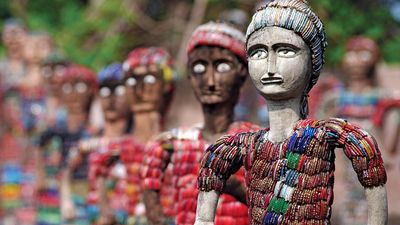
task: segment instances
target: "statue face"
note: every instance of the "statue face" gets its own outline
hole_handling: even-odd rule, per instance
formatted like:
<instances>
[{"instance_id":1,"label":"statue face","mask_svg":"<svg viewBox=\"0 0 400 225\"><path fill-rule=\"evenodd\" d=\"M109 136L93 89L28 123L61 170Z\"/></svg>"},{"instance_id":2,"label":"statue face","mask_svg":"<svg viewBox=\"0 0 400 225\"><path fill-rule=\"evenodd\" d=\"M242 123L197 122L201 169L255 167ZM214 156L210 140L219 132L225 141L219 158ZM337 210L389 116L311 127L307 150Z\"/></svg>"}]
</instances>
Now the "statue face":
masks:
<instances>
[{"instance_id":1,"label":"statue face","mask_svg":"<svg viewBox=\"0 0 400 225\"><path fill-rule=\"evenodd\" d=\"M47 64L42 66L41 72L44 78L45 83L47 91L52 95L56 95L59 94L61 86L61 78L65 70L67 65L63 63L58 63L56 64Z\"/></svg>"},{"instance_id":2,"label":"statue face","mask_svg":"<svg viewBox=\"0 0 400 225\"><path fill-rule=\"evenodd\" d=\"M2 40L6 48L7 48L12 51L21 51L26 37L26 32L22 27L14 25L4 26L2 37Z\"/></svg>"},{"instance_id":3,"label":"statue face","mask_svg":"<svg viewBox=\"0 0 400 225\"><path fill-rule=\"evenodd\" d=\"M189 78L195 94L200 103L204 105L218 104L230 101L236 103L240 92L240 88L244 81L247 74L247 69L239 59L232 53L228 50L220 47L202 46L194 49L189 56L188 67Z\"/></svg>"},{"instance_id":4,"label":"statue face","mask_svg":"<svg viewBox=\"0 0 400 225\"><path fill-rule=\"evenodd\" d=\"M115 121L119 119L126 119L129 113L129 106L127 102L126 89L125 85L121 82L115 81L107 82L106 81L106 85L101 86L99 90L98 94L100 101L105 117L105 121Z\"/></svg>"},{"instance_id":5,"label":"statue face","mask_svg":"<svg viewBox=\"0 0 400 225\"><path fill-rule=\"evenodd\" d=\"M248 40L247 49L249 57L249 71L251 79L258 90L266 99L277 100L284 100L300 96L303 92L309 82L310 76L312 70L310 50L308 46L300 36L290 30L278 27L266 27L253 33Z\"/></svg>"},{"instance_id":6,"label":"statue face","mask_svg":"<svg viewBox=\"0 0 400 225\"><path fill-rule=\"evenodd\" d=\"M130 69L125 75L125 80L126 92L129 105L132 112L136 113L154 111L160 110L164 92L164 83L162 70L161 70L155 65L150 65L146 66L140 66Z\"/></svg>"},{"instance_id":7,"label":"statue face","mask_svg":"<svg viewBox=\"0 0 400 225\"><path fill-rule=\"evenodd\" d=\"M346 72L352 78L366 78L374 67L376 63L377 56L370 50L366 49L353 49L348 51L347 51L344 56L343 63L343 68Z\"/></svg>"},{"instance_id":8,"label":"statue face","mask_svg":"<svg viewBox=\"0 0 400 225\"><path fill-rule=\"evenodd\" d=\"M24 57L27 62L32 64L33 63L39 64L45 59L48 57L52 50L52 45L51 40L48 36L44 35L32 35L27 38L24 48Z\"/></svg>"},{"instance_id":9,"label":"statue face","mask_svg":"<svg viewBox=\"0 0 400 225\"><path fill-rule=\"evenodd\" d=\"M80 79L72 79L63 83L61 87L62 95L62 99L64 104L67 108L69 112L76 113L87 113L89 109L92 99L94 91L90 84Z\"/></svg>"}]
</instances>

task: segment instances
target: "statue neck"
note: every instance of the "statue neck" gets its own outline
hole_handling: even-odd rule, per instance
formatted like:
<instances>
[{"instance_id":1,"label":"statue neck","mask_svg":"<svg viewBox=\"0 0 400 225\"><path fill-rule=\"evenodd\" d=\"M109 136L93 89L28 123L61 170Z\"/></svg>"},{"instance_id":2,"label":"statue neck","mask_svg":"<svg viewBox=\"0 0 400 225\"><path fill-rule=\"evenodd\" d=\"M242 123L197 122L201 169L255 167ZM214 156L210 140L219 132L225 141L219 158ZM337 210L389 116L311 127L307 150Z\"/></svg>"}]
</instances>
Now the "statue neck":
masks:
<instances>
[{"instance_id":1,"label":"statue neck","mask_svg":"<svg viewBox=\"0 0 400 225\"><path fill-rule=\"evenodd\" d=\"M84 112L76 112L70 111L72 112L68 112L67 125L68 131L72 133L78 132L81 127L86 127L88 119L88 113Z\"/></svg>"},{"instance_id":2,"label":"statue neck","mask_svg":"<svg viewBox=\"0 0 400 225\"><path fill-rule=\"evenodd\" d=\"M206 141L212 143L216 141L220 137L227 132L229 127L233 121L234 111L234 104L229 102L224 104L210 105L202 105L203 114L204 118L204 126L202 130L202 135Z\"/></svg>"},{"instance_id":3,"label":"statue neck","mask_svg":"<svg viewBox=\"0 0 400 225\"><path fill-rule=\"evenodd\" d=\"M348 89L352 92L357 93L361 93L365 91L366 90L371 89L373 85L373 81L370 78L366 77L359 77L361 78L357 78L349 79L348 84Z\"/></svg>"},{"instance_id":4,"label":"statue neck","mask_svg":"<svg viewBox=\"0 0 400 225\"><path fill-rule=\"evenodd\" d=\"M23 57L22 50L20 48L16 48L14 49L8 49L7 52L7 57L10 62L15 62L22 63L23 59Z\"/></svg>"},{"instance_id":5,"label":"statue neck","mask_svg":"<svg viewBox=\"0 0 400 225\"><path fill-rule=\"evenodd\" d=\"M111 121L106 121L104 127L103 133L103 137L111 138L123 136L126 131L127 127L127 120L126 118L122 118L120 119L115 120Z\"/></svg>"},{"instance_id":6,"label":"statue neck","mask_svg":"<svg viewBox=\"0 0 400 225\"><path fill-rule=\"evenodd\" d=\"M134 123L133 136L139 140L140 142L144 143L150 140L151 140L151 138L155 136L161 132L161 116L159 112L155 111L149 111L151 112L146 112L136 113L133 115L134 121L133 119Z\"/></svg>"},{"instance_id":7,"label":"statue neck","mask_svg":"<svg viewBox=\"0 0 400 225\"><path fill-rule=\"evenodd\" d=\"M268 138L271 142L276 143L281 142L288 138L292 135L295 124L301 119L300 112L300 97L291 99L279 101L271 100L267 100L270 130L269 131Z\"/></svg>"}]
</instances>

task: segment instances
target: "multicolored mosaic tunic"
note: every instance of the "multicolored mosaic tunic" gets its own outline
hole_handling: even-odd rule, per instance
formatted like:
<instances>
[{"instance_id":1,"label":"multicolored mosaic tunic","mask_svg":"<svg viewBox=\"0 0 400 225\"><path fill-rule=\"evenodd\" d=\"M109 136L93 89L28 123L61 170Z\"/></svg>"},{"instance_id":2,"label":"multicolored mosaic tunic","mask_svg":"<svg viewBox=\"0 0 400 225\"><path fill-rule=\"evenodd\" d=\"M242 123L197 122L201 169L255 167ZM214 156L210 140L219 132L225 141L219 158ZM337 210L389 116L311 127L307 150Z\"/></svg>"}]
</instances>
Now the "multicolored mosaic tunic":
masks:
<instances>
[{"instance_id":1,"label":"multicolored mosaic tunic","mask_svg":"<svg viewBox=\"0 0 400 225\"><path fill-rule=\"evenodd\" d=\"M166 168L172 165L172 182L174 189L174 202L173 207L177 225L189 224L192 225L195 221L198 191L196 187L197 185L197 177L200 167L199 161L208 145L202 136L200 128L185 129L175 129L170 132L171 136L167 139L154 143L148 151L142 172L144 179L144 188L162 191L164 187L162 185L163 179L168 178ZM248 224L247 207L229 195L223 194L219 202L217 213L216 225L221 225L228 224L233 225L237 224L244 225ZM229 128L229 133L234 133L242 131L249 131L259 129L248 123L235 123ZM244 178L243 170L236 175L240 178Z\"/></svg>"},{"instance_id":2,"label":"multicolored mosaic tunic","mask_svg":"<svg viewBox=\"0 0 400 225\"><path fill-rule=\"evenodd\" d=\"M279 144L268 141L268 128L257 132L248 132L225 136L218 140L216 144L209 147L201 162L202 168L198 179L200 191L222 191L227 179L243 165L246 169L247 197L251 224L329 224L333 199L334 167L335 154L333 150L337 147L343 148L345 154L350 160L361 184L365 187L375 187L386 183L386 173L378 147L374 138L360 128L340 119L318 120L300 120L294 128L293 135Z\"/></svg>"},{"instance_id":3,"label":"multicolored mosaic tunic","mask_svg":"<svg viewBox=\"0 0 400 225\"><path fill-rule=\"evenodd\" d=\"M89 153L89 173L88 177L89 183L89 193L87 197L87 201L90 213L90 218L93 223L98 220L100 215L99 200L97 185L97 179L103 176L106 180L108 200L116 220L120 224L127 224L127 197L125 192L126 188L126 173L125 168L118 160L120 152L120 143L124 138L95 138L82 141L79 146L81 153Z\"/></svg>"},{"instance_id":4,"label":"multicolored mosaic tunic","mask_svg":"<svg viewBox=\"0 0 400 225\"><path fill-rule=\"evenodd\" d=\"M42 156L44 160L44 164L46 179L45 189L38 193L36 202L37 204L37 224L54 225L62 223L60 212L59 176L62 168L67 166L71 149L77 146L79 140L91 137L93 132L83 127L78 131L73 133L68 130L65 124L60 124L57 126L49 129L42 134L39 141L39 145L42 150ZM76 219L71 223L85 225L89 224L88 209L84 200L85 196L74 193L73 199L76 207L77 213ZM84 157L82 165L73 171L73 179L80 181L84 181L86 179L88 171L88 161L87 157Z\"/></svg>"},{"instance_id":5,"label":"multicolored mosaic tunic","mask_svg":"<svg viewBox=\"0 0 400 225\"><path fill-rule=\"evenodd\" d=\"M147 224L147 221L145 217L145 208L141 198L141 185L142 181L139 175L140 168L141 168L145 153L145 146L137 141L133 138L128 136L120 138L116 141L112 141L107 145L108 152L99 156L99 168L95 170L97 174L102 174L106 176L110 176L110 169L116 164L110 163L111 157L119 156L119 161L122 163L123 169L126 173L126 177L116 182L119 186L114 191L121 192L118 188L122 188L124 192L118 195L123 196L127 199L127 202L122 204L126 206L125 211L128 215L128 221L124 224L134 224L136 225Z\"/></svg>"}]
</instances>

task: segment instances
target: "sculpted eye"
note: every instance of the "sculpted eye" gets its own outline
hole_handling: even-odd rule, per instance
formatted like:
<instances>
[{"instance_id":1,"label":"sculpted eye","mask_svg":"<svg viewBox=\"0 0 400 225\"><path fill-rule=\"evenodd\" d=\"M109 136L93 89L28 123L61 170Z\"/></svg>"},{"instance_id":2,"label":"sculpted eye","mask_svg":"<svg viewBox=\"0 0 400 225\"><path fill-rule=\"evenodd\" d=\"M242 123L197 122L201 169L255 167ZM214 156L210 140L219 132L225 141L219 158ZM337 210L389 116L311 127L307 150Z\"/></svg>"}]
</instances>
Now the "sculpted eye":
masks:
<instances>
[{"instance_id":1,"label":"sculpted eye","mask_svg":"<svg viewBox=\"0 0 400 225\"><path fill-rule=\"evenodd\" d=\"M224 63L220 63L218 64L216 69L218 73L219 72L222 73L227 72L231 70L231 65L227 63L223 62Z\"/></svg>"},{"instance_id":2,"label":"sculpted eye","mask_svg":"<svg viewBox=\"0 0 400 225\"><path fill-rule=\"evenodd\" d=\"M148 84L152 84L156 83L156 77L153 75L149 74L148 76L147 74L144 78L144 83Z\"/></svg>"},{"instance_id":3,"label":"sculpted eye","mask_svg":"<svg viewBox=\"0 0 400 225\"><path fill-rule=\"evenodd\" d=\"M87 90L87 84L83 82L78 82L75 87L75 90L79 93L85 93Z\"/></svg>"},{"instance_id":4,"label":"sculpted eye","mask_svg":"<svg viewBox=\"0 0 400 225\"><path fill-rule=\"evenodd\" d=\"M72 85L69 83L67 83L62 86L62 90L65 94L69 94L72 93L72 89L73 89Z\"/></svg>"},{"instance_id":5,"label":"sculpted eye","mask_svg":"<svg viewBox=\"0 0 400 225\"><path fill-rule=\"evenodd\" d=\"M43 68L42 69L42 74L47 78L48 78L52 75L52 71L51 67L47 66Z\"/></svg>"},{"instance_id":6,"label":"sculpted eye","mask_svg":"<svg viewBox=\"0 0 400 225\"><path fill-rule=\"evenodd\" d=\"M259 48L251 52L250 57L250 59L258 60L260 59L264 59L268 57L268 53L265 49Z\"/></svg>"},{"instance_id":7,"label":"sculpted eye","mask_svg":"<svg viewBox=\"0 0 400 225\"><path fill-rule=\"evenodd\" d=\"M115 91L114 91L116 96L123 96L125 93L125 87L121 85L120 85L116 87Z\"/></svg>"},{"instance_id":8,"label":"sculpted eye","mask_svg":"<svg viewBox=\"0 0 400 225\"><path fill-rule=\"evenodd\" d=\"M205 65L201 63L198 63L194 65L193 68L193 72L198 74L203 73L207 70L206 69Z\"/></svg>"},{"instance_id":9,"label":"sculpted eye","mask_svg":"<svg viewBox=\"0 0 400 225\"><path fill-rule=\"evenodd\" d=\"M292 57L296 55L296 51L290 48L284 47L286 48L279 48L277 51L278 56L285 57Z\"/></svg>"},{"instance_id":10,"label":"sculpted eye","mask_svg":"<svg viewBox=\"0 0 400 225\"><path fill-rule=\"evenodd\" d=\"M55 67L55 73L59 75L63 74L65 70L65 66L64 66L59 65Z\"/></svg>"},{"instance_id":11,"label":"sculpted eye","mask_svg":"<svg viewBox=\"0 0 400 225\"><path fill-rule=\"evenodd\" d=\"M364 61L368 61L372 59L372 57L373 57L371 52L369 51L363 50L365 51L361 51L358 55L359 55L361 60Z\"/></svg>"},{"instance_id":12,"label":"sculpted eye","mask_svg":"<svg viewBox=\"0 0 400 225\"><path fill-rule=\"evenodd\" d=\"M126 80L126 84L129 86L135 86L137 83L136 79L132 77L131 77Z\"/></svg>"},{"instance_id":13,"label":"sculpted eye","mask_svg":"<svg viewBox=\"0 0 400 225\"><path fill-rule=\"evenodd\" d=\"M111 90L107 87L102 87L99 92L100 97L109 97L111 94Z\"/></svg>"}]
</instances>

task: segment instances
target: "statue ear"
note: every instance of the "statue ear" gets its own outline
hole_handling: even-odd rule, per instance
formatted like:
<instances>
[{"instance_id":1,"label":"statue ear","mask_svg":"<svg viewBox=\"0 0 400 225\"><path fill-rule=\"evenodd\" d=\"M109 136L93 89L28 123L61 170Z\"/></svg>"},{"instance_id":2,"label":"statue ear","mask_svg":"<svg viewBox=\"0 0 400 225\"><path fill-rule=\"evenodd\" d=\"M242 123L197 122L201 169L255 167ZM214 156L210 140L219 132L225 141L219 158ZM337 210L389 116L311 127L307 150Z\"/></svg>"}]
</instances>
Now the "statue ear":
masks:
<instances>
[{"instance_id":1,"label":"statue ear","mask_svg":"<svg viewBox=\"0 0 400 225\"><path fill-rule=\"evenodd\" d=\"M242 84L243 82L244 84L244 82L247 78L249 76L248 67L247 63L241 63L243 62L239 63L239 69L238 67L239 71L238 72L240 76Z\"/></svg>"}]
</instances>

